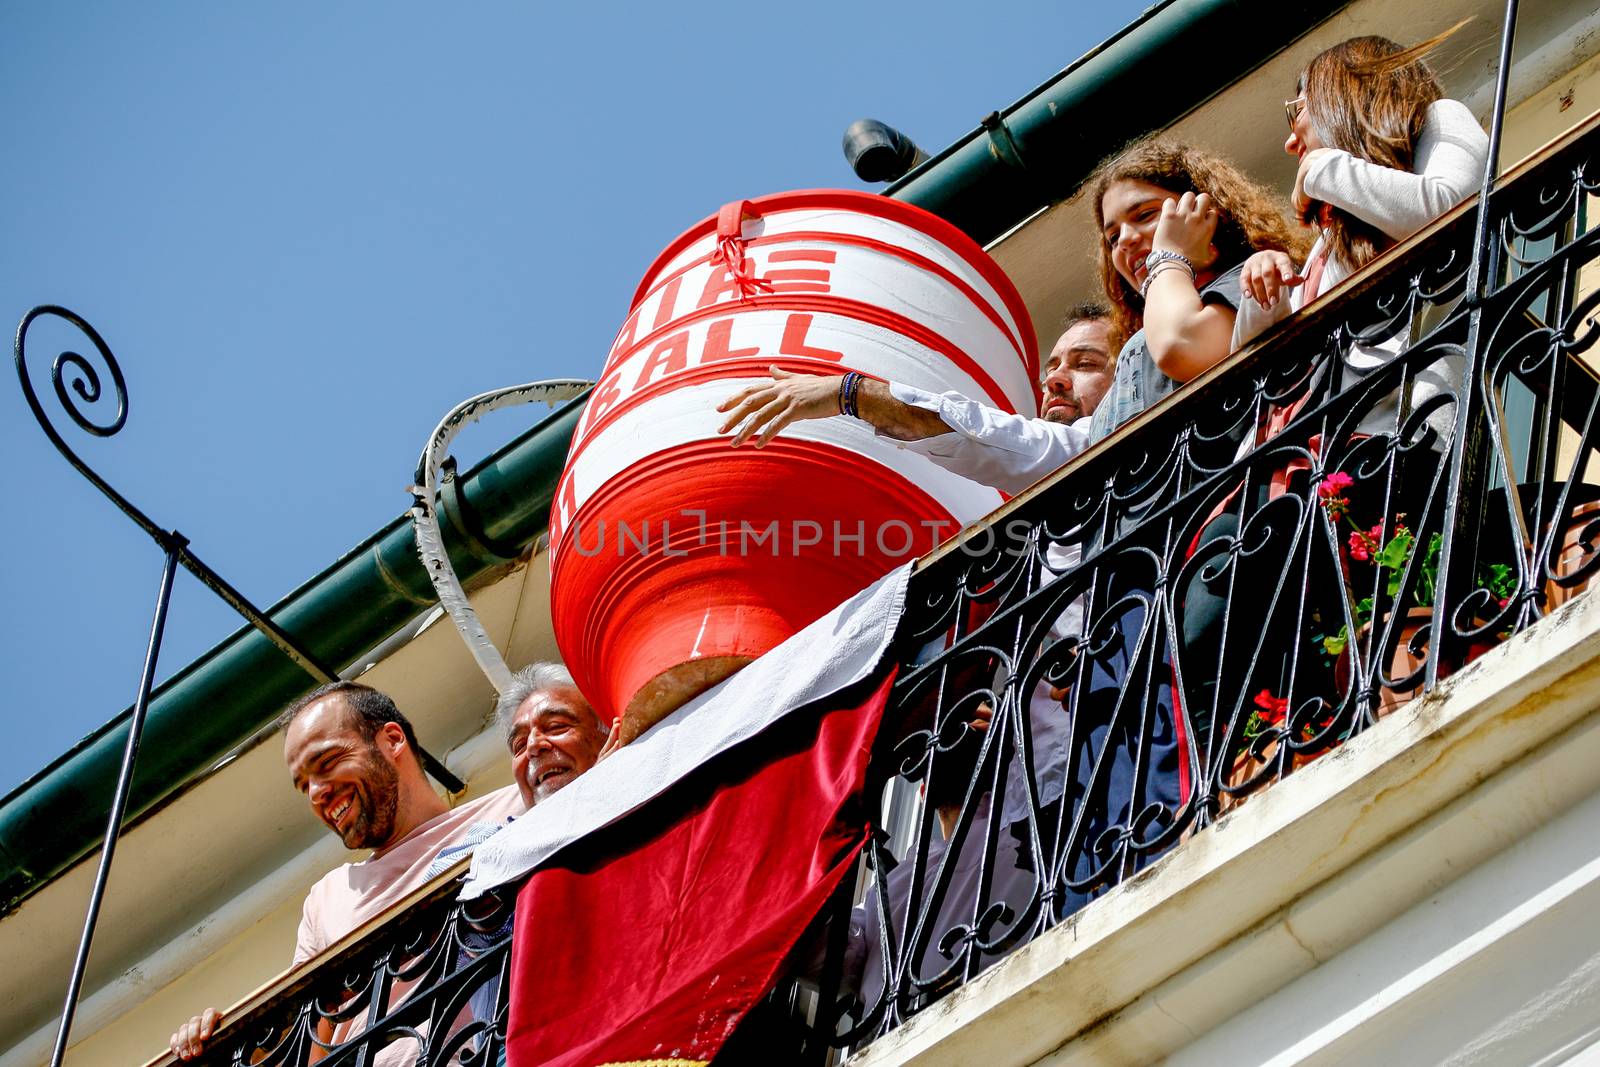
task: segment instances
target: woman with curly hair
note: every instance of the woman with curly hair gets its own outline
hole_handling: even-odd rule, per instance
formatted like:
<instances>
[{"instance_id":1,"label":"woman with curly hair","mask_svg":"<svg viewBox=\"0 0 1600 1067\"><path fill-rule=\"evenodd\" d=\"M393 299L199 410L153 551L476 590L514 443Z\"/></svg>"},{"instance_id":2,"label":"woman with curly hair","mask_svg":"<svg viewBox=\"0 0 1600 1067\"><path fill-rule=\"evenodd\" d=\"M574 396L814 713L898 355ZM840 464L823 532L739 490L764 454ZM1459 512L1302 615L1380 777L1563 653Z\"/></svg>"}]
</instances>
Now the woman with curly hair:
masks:
<instances>
[{"instance_id":1,"label":"woman with curly hair","mask_svg":"<svg viewBox=\"0 0 1600 1067\"><path fill-rule=\"evenodd\" d=\"M1090 199L1101 240L1097 248L1099 274L1116 323L1129 337L1118 357L1115 380L1095 414L1091 437L1099 439L1220 361L1231 351L1242 264L1254 253L1266 250L1299 255L1307 242L1278 208L1271 193L1227 161L1207 151L1179 143L1154 139L1136 142L1102 165L1092 178Z\"/></svg>"}]
</instances>

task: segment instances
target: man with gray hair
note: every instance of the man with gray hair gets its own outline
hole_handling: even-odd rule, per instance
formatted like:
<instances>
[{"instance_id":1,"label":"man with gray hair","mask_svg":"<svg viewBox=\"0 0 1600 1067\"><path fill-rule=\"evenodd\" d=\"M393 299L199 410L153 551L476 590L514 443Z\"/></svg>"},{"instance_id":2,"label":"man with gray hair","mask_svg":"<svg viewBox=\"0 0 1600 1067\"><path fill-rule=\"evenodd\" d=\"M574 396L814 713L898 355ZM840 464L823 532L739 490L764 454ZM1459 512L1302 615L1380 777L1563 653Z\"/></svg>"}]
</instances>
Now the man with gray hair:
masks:
<instances>
[{"instance_id":1,"label":"man with gray hair","mask_svg":"<svg viewBox=\"0 0 1600 1067\"><path fill-rule=\"evenodd\" d=\"M577 687L568 670L558 662L533 663L514 674L511 686L502 694L495 709L512 757L513 777L529 809L572 782L615 748L621 732L605 725Z\"/></svg>"},{"instance_id":2,"label":"man with gray hair","mask_svg":"<svg viewBox=\"0 0 1600 1067\"><path fill-rule=\"evenodd\" d=\"M528 810L570 783L617 747L621 731L603 724L562 663L545 661L532 663L513 673L511 685L499 697L494 711L511 755L514 782ZM444 871L502 828L510 819L471 825L457 843L439 852L430 869L430 876Z\"/></svg>"}]
</instances>

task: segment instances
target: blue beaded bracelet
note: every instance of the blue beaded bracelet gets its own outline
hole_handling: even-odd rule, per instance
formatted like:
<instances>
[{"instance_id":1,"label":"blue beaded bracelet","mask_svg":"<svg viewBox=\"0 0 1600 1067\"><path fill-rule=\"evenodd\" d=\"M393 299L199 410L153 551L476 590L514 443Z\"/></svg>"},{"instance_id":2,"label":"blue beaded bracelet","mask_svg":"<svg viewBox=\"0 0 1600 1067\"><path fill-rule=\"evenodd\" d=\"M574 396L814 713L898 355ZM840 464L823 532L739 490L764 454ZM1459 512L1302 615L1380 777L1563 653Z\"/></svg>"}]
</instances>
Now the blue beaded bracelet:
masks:
<instances>
[{"instance_id":1,"label":"blue beaded bracelet","mask_svg":"<svg viewBox=\"0 0 1600 1067\"><path fill-rule=\"evenodd\" d=\"M844 385L844 399L843 410L846 415L855 418L859 418L857 403L859 387L862 376L859 372L851 371L846 375Z\"/></svg>"}]
</instances>

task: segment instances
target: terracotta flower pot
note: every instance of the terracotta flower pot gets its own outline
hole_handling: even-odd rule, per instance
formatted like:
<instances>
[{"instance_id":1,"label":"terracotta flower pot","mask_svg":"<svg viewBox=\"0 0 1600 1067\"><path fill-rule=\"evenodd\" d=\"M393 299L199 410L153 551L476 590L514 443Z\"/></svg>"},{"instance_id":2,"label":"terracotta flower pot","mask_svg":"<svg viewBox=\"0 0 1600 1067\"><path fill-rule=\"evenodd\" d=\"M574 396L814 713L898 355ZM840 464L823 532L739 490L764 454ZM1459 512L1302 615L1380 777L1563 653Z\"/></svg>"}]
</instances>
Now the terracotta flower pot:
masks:
<instances>
[{"instance_id":1,"label":"terracotta flower pot","mask_svg":"<svg viewBox=\"0 0 1600 1067\"><path fill-rule=\"evenodd\" d=\"M1415 656L1410 649L1410 642L1420 630L1433 621L1432 608L1412 608L1407 611L1402 622L1393 655L1383 674L1390 678L1403 678L1415 672L1426 663L1426 656ZM1421 694L1421 681L1406 690L1392 689L1386 686L1380 687L1377 713L1380 720ZM1361 640L1366 641L1371 623L1361 629ZM1431 635L1436 645L1437 635Z\"/></svg>"},{"instance_id":2,"label":"terracotta flower pot","mask_svg":"<svg viewBox=\"0 0 1600 1067\"><path fill-rule=\"evenodd\" d=\"M1590 547L1580 534L1589 522L1600 517L1600 501L1580 505L1572 510L1571 517L1564 522L1561 539L1552 550L1550 572L1557 578L1574 574L1590 555ZM1546 610L1551 611L1575 597L1585 590L1592 581L1591 577L1572 585L1564 585L1554 580L1545 582Z\"/></svg>"},{"instance_id":3,"label":"terracotta flower pot","mask_svg":"<svg viewBox=\"0 0 1600 1067\"><path fill-rule=\"evenodd\" d=\"M1261 756L1257 757L1247 748L1235 757L1229 772L1222 782L1223 788L1239 788L1263 772L1267 767L1276 763L1280 740L1274 740L1265 747ZM1222 814L1242 804L1251 796L1272 785L1270 780L1250 794L1241 795L1229 793L1220 788L1218 793L1218 813ZM1293 752L1290 758L1291 769L1296 770L1313 762L1333 747L1338 747L1336 742L1334 746L1314 752Z\"/></svg>"},{"instance_id":4,"label":"terracotta flower pot","mask_svg":"<svg viewBox=\"0 0 1600 1067\"><path fill-rule=\"evenodd\" d=\"M1410 649L1411 641L1421 629L1433 621L1432 607L1413 607L1407 611L1400 625L1399 635L1391 658L1383 674L1389 678L1398 679L1410 676L1426 663L1426 655L1415 656ZM1421 679L1404 690L1383 686L1379 689L1377 714L1380 719L1389 715L1422 693ZM1441 664L1441 675L1447 675L1466 663L1470 663L1493 647L1497 642L1475 641L1469 647L1462 663L1456 663L1447 657ZM1349 648L1335 663L1335 680L1341 692L1347 691L1350 683ZM1357 647L1364 648L1372 637L1373 624L1368 622L1357 631ZM1437 634L1430 634L1429 646L1425 653L1437 646Z\"/></svg>"}]
</instances>

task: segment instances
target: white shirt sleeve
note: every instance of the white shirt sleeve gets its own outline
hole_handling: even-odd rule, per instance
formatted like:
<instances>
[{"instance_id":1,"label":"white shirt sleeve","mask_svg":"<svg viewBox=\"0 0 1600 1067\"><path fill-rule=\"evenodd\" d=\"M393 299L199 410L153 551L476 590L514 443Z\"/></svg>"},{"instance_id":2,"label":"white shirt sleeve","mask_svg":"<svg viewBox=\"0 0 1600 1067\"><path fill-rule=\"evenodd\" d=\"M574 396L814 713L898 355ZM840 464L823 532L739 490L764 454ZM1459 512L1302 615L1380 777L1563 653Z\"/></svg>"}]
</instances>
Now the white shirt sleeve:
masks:
<instances>
[{"instance_id":1,"label":"white shirt sleeve","mask_svg":"<svg viewBox=\"0 0 1600 1067\"><path fill-rule=\"evenodd\" d=\"M924 456L952 472L1013 496L1063 465L1086 448L1091 440L1084 428L1010 414L991 408L954 392L934 394L905 385L890 383L891 396L907 405L936 413L952 432L916 441L896 441L896 445Z\"/></svg>"},{"instance_id":2,"label":"white shirt sleeve","mask_svg":"<svg viewBox=\"0 0 1600 1067\"><path fill-rule=\"evenodd\" d=\"M1305 173L1304 188L1309 197L1351 212L1397 241L1406 238L1471 195L1480 186L1488 148L1488 137L1466 106L1455 100L1439 100L1430 105L1417 143L1412 171L1402 171L1363 160L1339 149L1322 150Z\"/></svg>"}]
</instances>

